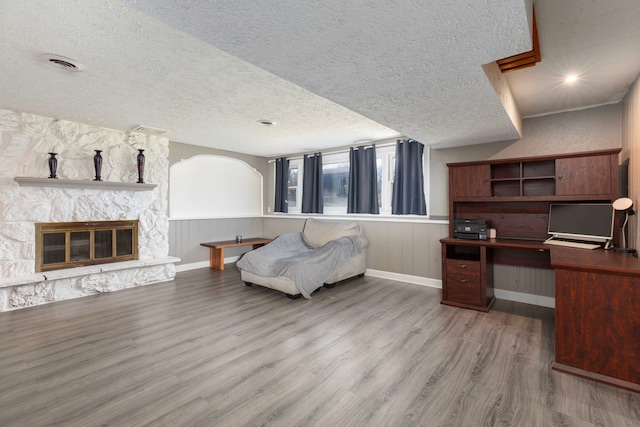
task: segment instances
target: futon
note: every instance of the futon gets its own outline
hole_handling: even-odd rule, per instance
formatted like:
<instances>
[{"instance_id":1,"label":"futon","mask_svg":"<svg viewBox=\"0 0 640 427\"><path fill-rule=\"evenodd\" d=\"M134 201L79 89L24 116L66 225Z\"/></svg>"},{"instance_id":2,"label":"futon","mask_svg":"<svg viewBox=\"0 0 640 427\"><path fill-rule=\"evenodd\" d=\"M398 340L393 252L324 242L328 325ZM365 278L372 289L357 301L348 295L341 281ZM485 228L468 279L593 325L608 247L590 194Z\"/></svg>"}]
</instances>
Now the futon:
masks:
<instances>
[{"instance_id":1,"label":"futon","mask_svg":"<svg viewBox=\"0 0 640 427\"><path fill-rule=\"evenodd\" d=\"M355 222L318 220L309 217L305 222L302 232L283 234L265 246L246 253L236 264L241 273L242 280L249 286L254 284L278 290L293 298L301 295L308 299L313 292L324 285L328 287L341 281L364 274L366 270L366 251L369 241L364 237L362 226Z\"/></svg>"}]
</instances>

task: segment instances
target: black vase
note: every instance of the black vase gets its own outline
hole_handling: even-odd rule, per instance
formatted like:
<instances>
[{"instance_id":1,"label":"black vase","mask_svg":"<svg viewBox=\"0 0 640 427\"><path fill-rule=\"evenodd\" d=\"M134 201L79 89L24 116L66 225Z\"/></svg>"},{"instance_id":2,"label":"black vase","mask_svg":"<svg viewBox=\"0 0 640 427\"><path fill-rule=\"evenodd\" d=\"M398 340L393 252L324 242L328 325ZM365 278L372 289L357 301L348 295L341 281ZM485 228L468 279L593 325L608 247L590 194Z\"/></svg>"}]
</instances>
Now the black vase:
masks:
<instances>
[{"instance_id":1,"label":"black vase","mask_svg":"<svg viewBox=\"0 0 640 427\"><path fill-rule=\"evenodd\" d=\"M144 183L144 175L145 157L143 153L145 151L142 149L138 149L139 153L137 156L137 161L138 179L137 183Z\"/></svg>"},{"instance_id":2,"label":"black vase","mask_svg":"<svg viewBox=\"0 0 640 427\"><path fill-rule=\"evenodd\" d=\"M48 167L49 165L50 174L49 178L53 179L57 179L57 169L58 161L55 156L57 155L57 153L49 152L51 153L47 153L51 156L48 160Z\"/></svg>"},{"instance_id":3,"label":"black vase","mask_svg":"<svg viewBox=\"0 0 640 427\"><path fill-rule=\"evenodd\" d=\"M95 150L96 153L93 159L95 171L95 177L94 181L102 181L101 177L102 163L103 160L101 154L102 150Z\"/></svg>"}]
</instances>

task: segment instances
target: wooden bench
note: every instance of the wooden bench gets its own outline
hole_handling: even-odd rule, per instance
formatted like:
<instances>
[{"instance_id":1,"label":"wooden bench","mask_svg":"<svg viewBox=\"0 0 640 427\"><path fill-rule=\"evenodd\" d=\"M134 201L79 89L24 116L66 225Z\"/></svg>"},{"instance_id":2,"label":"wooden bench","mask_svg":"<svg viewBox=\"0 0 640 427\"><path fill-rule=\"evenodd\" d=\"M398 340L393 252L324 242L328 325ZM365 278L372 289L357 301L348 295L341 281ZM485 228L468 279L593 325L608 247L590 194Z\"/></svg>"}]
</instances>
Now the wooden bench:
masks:
<instances>
[{"instance_id":1,"label":"wooden bench","mask_svg":"<svg viewBox=\"0 0 640 427\"><path fill-rule=\"evenodd\" d=\"M229 247L252 246L252 250L256 249L272 241L272 239L264 238L246 238L239 242L233 240L221 241L202 243L199 245L211 248L210 249L210 269L224 270L224 249Z\"/></svg>"}]
</instances>

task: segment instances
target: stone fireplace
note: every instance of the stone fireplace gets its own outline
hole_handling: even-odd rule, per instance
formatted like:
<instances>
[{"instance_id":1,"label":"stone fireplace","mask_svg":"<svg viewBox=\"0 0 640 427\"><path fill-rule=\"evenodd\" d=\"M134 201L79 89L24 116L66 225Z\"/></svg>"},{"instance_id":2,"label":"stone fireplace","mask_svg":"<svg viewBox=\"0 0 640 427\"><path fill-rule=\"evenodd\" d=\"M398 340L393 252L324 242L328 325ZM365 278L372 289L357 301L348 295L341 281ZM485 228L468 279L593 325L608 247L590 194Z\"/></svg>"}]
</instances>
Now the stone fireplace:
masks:
<instances>
[{"instance_id":1,"label":"stone fireplace","mask_svg":"<svg viewBox=\"0 0 640 427\"><path fill-rule=\"evenodd\" d=\"M167 204L168 184L168 139L163 137L99 128L78 123L0 109L0 312L13 309L170 280L174 277L177 258L169 257ZM61 250L60 234L50 237L56 249L47 256L37 248L36 229L52 223L100 223L132 220L138 236L131 235L132 248L125 250L117 246L126 240L126 233L117 227L108 231L99 227L79 231L78 240L65 237L74 231L65 229L64 251ZM145 149L145 179L149 184L137 184L136 157L139 149ZM94 182L93 157L95 150L103 150L102 182ZM48 179L48 152L58 152L58 179ZM73 241L77 243L73 255L66 248ZM84 242L88 232L95 241ZM63 256L69 265L58 265Z\"/></svg>"}]
</instances>

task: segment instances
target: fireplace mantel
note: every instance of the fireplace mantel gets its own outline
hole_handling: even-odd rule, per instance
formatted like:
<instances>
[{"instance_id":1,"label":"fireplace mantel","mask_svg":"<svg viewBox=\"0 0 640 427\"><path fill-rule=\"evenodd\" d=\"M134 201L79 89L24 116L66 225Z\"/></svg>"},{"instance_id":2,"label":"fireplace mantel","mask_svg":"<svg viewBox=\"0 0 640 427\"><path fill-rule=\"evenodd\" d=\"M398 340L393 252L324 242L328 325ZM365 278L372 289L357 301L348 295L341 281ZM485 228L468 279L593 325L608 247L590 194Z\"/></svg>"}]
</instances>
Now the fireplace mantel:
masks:
<instances>
[{"instance_id":1,"label":"fireplace mantel","mask_svg":"<svg viewBox=\"0 0 640 427\"><path fill-rule=\"evenodd\" d=\"M121 182L94 181L88 180L56 179L31 177L14 177L14 179L20 186L43 187L70 188L100 189L115 190L142 191L150 191L157 187L157 184L148 184Z\"/></svg>"}]
</instances>

